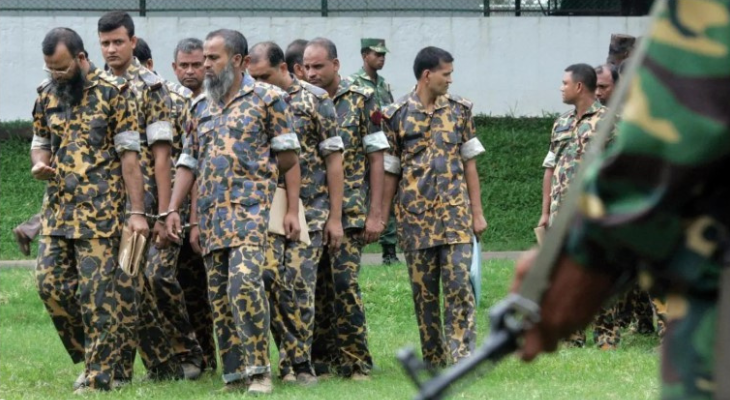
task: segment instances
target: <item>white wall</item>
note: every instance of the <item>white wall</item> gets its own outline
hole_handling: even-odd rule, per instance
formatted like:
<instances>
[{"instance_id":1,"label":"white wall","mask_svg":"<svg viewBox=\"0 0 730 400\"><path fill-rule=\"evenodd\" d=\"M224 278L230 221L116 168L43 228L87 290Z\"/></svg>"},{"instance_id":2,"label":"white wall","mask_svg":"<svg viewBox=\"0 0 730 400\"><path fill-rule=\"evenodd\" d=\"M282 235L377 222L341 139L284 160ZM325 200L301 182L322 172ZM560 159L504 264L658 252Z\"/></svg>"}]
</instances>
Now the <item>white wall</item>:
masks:
<instances>
[{"instance_id":1,"label":"white wall","mask_svg":"<svg viewBox=\"0 0 730 400\"><path fill-rule=\"evenodd\" d=\"M180 38L191 36L203 38L209 31L223 27L241 30L252 45L262 40L275 40L283 47L296 38L328 37L337 44L342 74L350 74L359 68L361 63L359 53L361 37L384 37L390 52L382 73L392 86L396 97L403 95L415 84L411 63L419 49L428 45L441 47L451 52L455 58L455 76L451 91L473 100L476 111L494 115L540 115L545 112L558 112L566 108L560 101L559 87L564 68L571 63L584 62L594 65L605 61L611 33L644 34L649 18L601 17L505 17L498 18L466 17L441 18L435 17L393 18L380 17L354 18L332 17L282 18L196 17L135 17L137 35L142 37L150 44L158 73L169 79L175 79L170 66L173 49ZM30 119L36 86L44 78L41 42L46 32L53 27L64 26L74 29L81 35L92 60L99 66L103 65L96 33L97 17L76 17L0 16L0 120Z\"/></svg>"}]
</instances>

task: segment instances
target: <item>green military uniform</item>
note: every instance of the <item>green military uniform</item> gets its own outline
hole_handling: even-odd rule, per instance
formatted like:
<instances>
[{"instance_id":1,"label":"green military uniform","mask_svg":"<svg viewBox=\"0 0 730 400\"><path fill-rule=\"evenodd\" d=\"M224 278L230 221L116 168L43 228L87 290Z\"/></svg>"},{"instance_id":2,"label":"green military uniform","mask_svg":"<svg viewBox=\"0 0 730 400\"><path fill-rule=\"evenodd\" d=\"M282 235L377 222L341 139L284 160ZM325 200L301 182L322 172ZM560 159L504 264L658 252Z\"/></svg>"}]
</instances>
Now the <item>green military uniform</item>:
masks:
<instances>
[{"instance_id":1,"label":"green military uniform","mask_svg":"<svg viewBox=\"0 0 730 400\"><path fill-rule=\"evenodd\" d=\"M145 279L145 274L140 274L135 277L129 276L120 269L117 274L118 308L120 315L120 341L121 361L115 372L115 379L129 382L132 378L135 355L138 347L144 364L151 374L170 374L177 377L182 375L171 341L164 327L168 323L157 306L151 281ZM144 185L144 198L145 212L149 215L156 215L158 210L157 199L158 194L154 171L154 157L152 153L152 145L158 142L174 142L171 114L172 103L167 89L162 79L144 67L134 58L123 77L127 80L137 100L140 125L140 141L141 145L140 162ZM150 219L150 227L155 222ZM131 208L129 202L126 207Z\"/></svg>"},{"instance_id":2,"label":"green military uniform","mask_svg":"<svg viewBox=\"0 0 730 400\"><path fill-rule=\"evenodd\" d=\"M433 112L428 111L414 90L384 110L384 126L391 149L385 160L385 171L400 178L395 202L399 242L404 250L410 278L424 361L435 367L441 367L469 356L475 345L475 297L469 281L469 272L472 256L473 221L466 181L464 163L485 152L475 133L471 102L455 95L442 95L436 99ZM441 322L439 283L443 288L445 306L443 328Z\"/></svg>"},{"instance_id":3,"label":"green military uniform","mask_svg":"<svg viewBox=\"0 0 730 400\"><path fill-rule=\"evenodd\" d=\"M117 256L124 214L125 193L120 156L125 151L140 152L139 131L136 103L126 83L92 66L87 74L83 97L79 105L71 106L61 103L54 93L55 84L48 80L39 87L33 114L33 140L31 148L51 151L56 175L48 182L42 208L41 235L36 273L38 290L66 349L75 363L85 361L86 384L96 389L109 389L113 378L113 366L119 356L117 337L118 320L115 311L115 275L118 269Z\"/></svg>"},{"instance_id":4,"label":"green military uniform","mask_svg":"<svg viewBox=\"0 0 730 400\"><path fill-rule=\"evenodd\" d=\"M680 0L669 4L644 40L649 40L646 57L632 82L616 141L598 162L589 166L581 190L580 210L565 243L566 254L586 267L608 273L621 271L626 266L641 265L639 281L667 299L668 321L662 345L662 399L712 399L716 379L722 379L728 371L713 371L716 355L715 340L718 312L718 284L722 265L727 265L730 189L727 174L730 157L730 124L727 99L730 92L730 1L696 1Z\"/></svg>"},{"instance_id":5,"label":"green military uniform","mask_svg":"<svg viewBox=\"0 0 730 400\"><path fill-rule=\"evenodd\" d=\"M267 232L270 208L278 177L275 154L282 151L298 151L300 147L297 137L290 127L291 114L283 93L269 85L252 82L246 79L233 99L225 107L203 96L192 106L192 126L176 166L190 169L195 175L199 196L197 202L201 245L207 270L209 293L225 382L230 383L270 372L268 341L270 314L262 277L266 263Z\"/></svg>"},{"instance_id":6,"label":"green military uniform","mask_svg":"<svg viewBox=\"0 0 730 400\"><path fill-rule=\"evenodd\" d=\"M554 168L551 182L549 226L553 222L567 191L571 181L578 169L581 160L589 142L596 132L600 122L607 115L607 109L596 99L579 119L575 108L566 112L556 119L553 125L549 151L543 163L543 168ZM614 348L620 342L620 334L619 327L616 321L616 307L605 307L594 322L593 340L597 346L605 349ZM569 340L570 344L579 347L584 346L586 339L584 330L579 330L574 333Z\"/></svg>"},{"instance_id":7,"label":"green military uniform","mask_svg":"<svg viewBox=\"0 0 730 400\"><path fill-rule=\"evenodd\" d=\"M359 71L351 75L350 78L355 85L370 88L375 92L376 98L381 109L392 103L394 99L391 88L382 76L377 75L375 83L362 67ZM394 207L388 219L388 222L379 240L380 246L390 246L394 247L396 244L396 232L394 212ZM367 47L374 51L381 53L387 53L390 51L386 48L384 39L365 38L361 40L361 48ZM384 247L384 258L386 252ZM396 256L394 254L386 256Z\"/></svg>"},{"instance_id":8,"label":"green military uniform","mask_svg":"<svg viewBox=\"0 0 730 400\"><path fill-rule=\"evenodd\" d=\"M331 154L344 151L344 144L338 133L335 107L332 101L323 89L298 80L292 75L293 83L287 90L290 97L290 106L293 114L292 127L301 145L299 160L301 175L300 197L303 203L307 226L300 228L309 230L311 245L269 233L270 255L274 257L268 262L264 277L271 310L271 328L273 337L279 349L279 372L281 376L302 372L314 373L311 363L312 332L314 327L314 296L317 266L322 253L322 231L328 218L330 209L325 159ZM279 176L279 183L284 185L284 176Z\"/></svg>"},{"instance_id":9,"label":"green military uniform","mask_svg":"<svg viewBox=\"0 0 730 400\"><path fill-rule=\"evenodd\" d=\"M381 115L373 90L353 85L349 80L341 79L334 99L340 136L344 143L343 169L344 175L343 217L342 221L345 232L339 250L332 253L325 249L317 271L317 284L315 294L315 327L311 357L317 374L334 370L344 376L350 376L354 373L368 374L373 366L367 342L367 325L358 280L363 244L360 237L366 222L369 205L369 165L367 155L374 152L383 151L389 147L381 128Z\"/></svg>"}]
</instances>

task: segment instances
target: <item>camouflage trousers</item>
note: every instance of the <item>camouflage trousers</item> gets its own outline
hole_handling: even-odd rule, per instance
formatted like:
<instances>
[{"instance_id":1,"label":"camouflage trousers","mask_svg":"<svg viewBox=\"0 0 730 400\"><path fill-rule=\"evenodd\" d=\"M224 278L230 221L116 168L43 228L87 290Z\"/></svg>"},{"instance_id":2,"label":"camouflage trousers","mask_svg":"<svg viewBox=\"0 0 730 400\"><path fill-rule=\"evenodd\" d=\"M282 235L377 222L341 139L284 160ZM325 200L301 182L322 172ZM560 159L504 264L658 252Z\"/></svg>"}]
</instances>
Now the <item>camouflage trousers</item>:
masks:
<instances>
[{"instance_id":1,"label":"camouflage trousers","mask_svg":"<svg viewBox=\"0 0 730 400\"><path fill-rule=\"evenodd\" d=\"M315 307L314 300L317 266L322 253L322 231L310 232L311 246L298 241L291 241L280 235L269 234L268 240L269 246L267 265L264 275L264 279L271 312L271 332L279 352L279 373L282 377L290 373L306 372L314 373L311 363L311 352Z\"/></svg>"},{"instance_id":2,"label":"camouflage trousers","mask_svg":"<svg viewBox=\"0 0 730 400\"><path fill-rule=\"evenodd\" d=\"M201 348L203 357L203 369L217 370L217 357L212 312L208 296L208 290L206 270L202 256L195 253L186 237L180 249L177 267L177 278L183 290L185 307L196 338Z\"/></svg>"},{"instance_id":3,"label":"camouflage trousers","mask_svg":"<svg viewBox=\"0 0 730 400\"><path fill-rule=\"evenodd\" d=\"M208 279L209 298L213 313L213 317L223 371L223 381L227 383L249 378L254 375L270 372L268 340L270 325L269 305L266 296L263 280L263 274L266 264L264 248L252 246L240 246L213 251L204 257Z\"/></svg>"},{"instance_id":4,"label":"camouflage trousers","mask_svg":"<svg viewBox=\"0 0 730 400\"><path fill-rule=\"evenodd\" d=\"M334 372L348 377L357 372L368 375L372 367L372 358L368 347L365 311L358 282L363 244L360 238L362 229L347 229L339 249L332 254L324 248L317 270L317 280L315 292L315 318L311 356L313 365L317 374Z\"/></svg>"},{"instance_id":5,"label":"camouflage trousers","mask_svg":"<svg viewBox=\"0 0 730 400\"><path fill-rule=\"evenodd\" d=\"M620 327L617 321L617 308L616 304L611 304L603 307L596 316L593 322L593 336L594 344L598 347L605 350L614 349L619 345L621 338ZM586 336L585 329L579 329L570 335L567 341L569 346L574 347L584 347L586 342Z\"/></svg>"},{"instance_id":6,"label":"camouflage trousers","mask_svg":"<svg viewBox=\"0 0 730 400\"><path fill-rule=\"evenodd\" d=\"M390 245L395 246L397 242L396 231L396 221L394 211L396 207L391 207L391 212L388 218L387 224L384 230L379 239L379 243L382 245Z\"/></svg>"},{"instance_id":7,"label":"camouflage trousers","mask_svg":"<svg viewBox=\"0 0 730 400\"><path fill-rule=\"evenodd\" d=\"M663 382L661 394L663 400L696 399L705 399L709 400L713 398L714 376L713 370L715 359L715 339L718 310L716 297L688 297L670 294L667 298L667 322L666 331L662 343L662 350L661 373Z\"/></svg>"},{"instance_id":8,"label":"camouflage trousers","mask_svg":"<svg viewBox=\"0 0 730 400\"><path fill-rule=\"evenodd\" d=\"M120 363L115 366L115 379L128 380L133 379L133 369L135 357L138 349L144 365L151 373L171 374L177 376L182 375L182 370L173 350L171 340L163 326L167 323L157 306L150 280L145 278L145 273L140 272L135 276L130 276L120 268L116 272L117 302L119 319L120 323L119 330ZM141 265L147 265L144 259Z\"/></svg>"},{"instance_id":9,"label":"camouflage trousers","mask_svg":"<svg viewBox=\"0 0 730 400\"><path fill-rule=\"evenodd\" d=\"M476 335L475 314L475 298L469 279L469 273L472 257L472 244L461 244L443 245L421 250L406 251L405 256L408 267L417 322L419 329L423 359L428 365L438 368L446 366L470 355L475 347ZM440 291L443 287L444 316L442 324Z\"/></svg>"},{"instance_id":10,"label":"camouflage trousers","mask_svg":"<svg viewBox=\"0 0 730 400\"><path fill-rule=\"evenodd\" d=\"M147 287L151 288L155 304L161 316L160 324L166 337L171 341L173 353L182 362L191 362L197 364L202 363L202 350L196 338L195 332L189 318L183 290L178 280L178 263L184 259L180 256L191 257L192 251L188 254L181 254L181 246L173 244L164 249L157 249L154 245L150 246L148 257L144 273ZM197 258L201 263L203 259Z\"/></svg>"},{"instance_id":11,"label":"camouflage trousers","mask_svg":"<svg viewBox=\"0 0 730 400\"><path fill-rule=\"evenodd\" d=\"M624 296L622 296L616 304L616 315L618 325L622 328L626 328L633 322L635 325L635 331L641 334L652 334L655 332L654 325L654 313L651 298L647 292L640 288L637 282Z\"/></svg>"},{"instance_id":12,"label":"camouflage trousers","mask_svg":"<svg viewBox=\"0 0 730 400\"><path fill-rule=\"evenodd\" d=\"M117 257L120 238L75 239L53 236L41 236L36 271L37 285L40 297L49 313L64 346L74 363L85 362L86 383L93 388L108 390L113 378L113 366L119 357L117 337L117 323L115 291L115 275L118 269Z\"/></svg>"}]
</instances>

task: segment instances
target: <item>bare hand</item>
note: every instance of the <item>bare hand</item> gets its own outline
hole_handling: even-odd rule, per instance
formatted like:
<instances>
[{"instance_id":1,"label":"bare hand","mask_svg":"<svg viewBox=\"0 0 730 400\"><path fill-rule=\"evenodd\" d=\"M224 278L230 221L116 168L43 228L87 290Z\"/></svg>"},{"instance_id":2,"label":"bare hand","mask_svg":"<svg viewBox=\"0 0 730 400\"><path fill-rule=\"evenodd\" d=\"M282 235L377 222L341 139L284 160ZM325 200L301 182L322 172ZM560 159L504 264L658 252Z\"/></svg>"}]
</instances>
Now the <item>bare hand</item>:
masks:
<instances>
[{"instance_id":1,"label":"bare hand","mask_svg":"<svg viewBox=\"0 0 730 400\"><path fill-rule=\"evenodd\" d=\"M131 215L128 220L128 225L130 229L133 233L136 233L146 237L149 235L149 227L145 216L139 215Z\"/></svg>"},{"instance_id":2,"label":"bare hand","mask_svg":"<svg viewBox=\"0 0 730 400\"><path fill-rule=\"evenodd\" d=\"M33 177L38 180L48 180L54 177L55 173L56 173L55 169L49 166L43 162L38 162L32 167L31 172Z\"/></svg>"},{"instance_id":3,"label":"bare hand","mask_svg":"<svg viewBox=\"0 0 730 400\"><path fill-rule=\"evenodd\" d=\"M488 224L483 215L477 215L479 216L474 216L473 221L473 229L474 233L478 238L485 231L487 230L488 226Z\"/></svg>"},{"instance_id":4,"label":"bare hand","mask_svg":"<svg viewBox=\"0 0 730 400\"><path fill-rule=\"evenodd\" d=\"M541 304L541 318L540 322L528 330L525 334L521 358L526 361L531 361L541 353L555 351L560 340L567 337L576 330L587 325L598 311L603 303L610 296L613 282L613 278L608 275L587 269L565 256L561 256L554 271L551 284L543 297ZM535 261L538 250L531 250L517 262L515 278L510 290L516 292Z\"/></svg>"},{"instance_id":5,"label":"bare hand","mask_svg":"<svg viewBox=\"0 0 730 400\"><path fill-rule=\"evenodd\" d=\"M549 220L549 214L542 214L537 225L537 227L547 227Z\"/></svg>"},{"instance_id":6,"label":"bare hand","mask_svg":"<svg viewBox=\"0 0 730 400\"><path fill-rule=\"evenodd\" d=\"M170 243L167 237L167 231L163 221L156 221L153 228L151 239L152 241L158 249L164 249L169 247Z\"/></svg>"},{"instance_id":7,"label":"bare hand","mask_svg":"<svg viewBox=\"0 0 730 400\"><path fill-rule=\"evenodd\" d=\"M298 214L292 213L286 213L283 220L284 230L287 239L290 240L299 241L300 237L301 228L299 222Z\"/></svg>"},{"instance_id":8,"label":"bare hand","mask_svg":"<svg viewBox=\"0 0 730 400\"><path fill-rule=\"evenodd\" d=\"M165 220L166 228L169 241L172 240L180 244L184 233L183 232L182 228L179 214L175 212L168 214Z\"/></svg>"},{"instance_id":9,"label":"bare hand","mask_svg":"<svg viewBox=\"0 0 730 400\"><path fill-rule=\"evenodd\" d=\"M330 251L334 251L339 248L340 244L341 244L344 233L343 227L340 219L333 218L329 218L326 223L324 231L324 245L329 247Z\"/></svg>"},{"instance_id":10,"label":"bare hand","mask_svg":"<svg viewBox=\"0 0 730 400\"><path fill-rule=\"evenodd\" d=\"M200 234L199 227L197 226L193 226L190 231L189 234L189 242L195 254L202 255L202 249L200 245Z\"/></svg>"},{"instance_id":11,"label":"bare hand","mask_svg":"<svg viewBox=\"0 0 730 400\"><path fill-rule=\"evenodd\" d=\"M372 214L367 217L365 225L365 229L363 230L362 237L364 244L368 244L377 241L386 226L379 216L373 216Z\"/></svg>"}]
</instances>

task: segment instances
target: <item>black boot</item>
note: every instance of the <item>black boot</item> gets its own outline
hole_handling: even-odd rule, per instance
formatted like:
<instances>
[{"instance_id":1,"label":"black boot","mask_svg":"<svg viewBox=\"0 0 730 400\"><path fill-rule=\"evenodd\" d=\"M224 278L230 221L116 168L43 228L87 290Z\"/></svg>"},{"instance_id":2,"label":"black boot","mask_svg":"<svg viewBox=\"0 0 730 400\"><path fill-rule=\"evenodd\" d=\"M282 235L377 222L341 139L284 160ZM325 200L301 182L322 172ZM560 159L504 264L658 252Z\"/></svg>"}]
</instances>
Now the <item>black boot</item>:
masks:
<instances>
[{"instance_id":1,"label":"black boot","mask_svg":"<svg viewBox=\"0 0 730 400\"><path fill-rule=\"evenodd\" d=\"M394 245L383 245L383 264L386 265L390 265L394 263L398 263L399 261L396 255L396 246Z\"/></svg>"}]
</instances>

